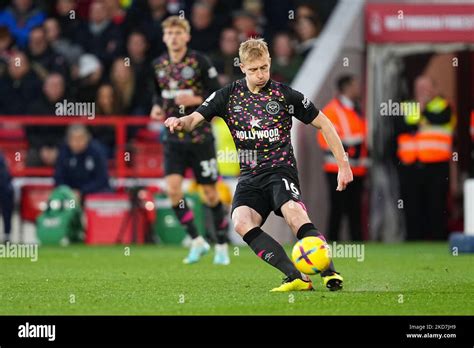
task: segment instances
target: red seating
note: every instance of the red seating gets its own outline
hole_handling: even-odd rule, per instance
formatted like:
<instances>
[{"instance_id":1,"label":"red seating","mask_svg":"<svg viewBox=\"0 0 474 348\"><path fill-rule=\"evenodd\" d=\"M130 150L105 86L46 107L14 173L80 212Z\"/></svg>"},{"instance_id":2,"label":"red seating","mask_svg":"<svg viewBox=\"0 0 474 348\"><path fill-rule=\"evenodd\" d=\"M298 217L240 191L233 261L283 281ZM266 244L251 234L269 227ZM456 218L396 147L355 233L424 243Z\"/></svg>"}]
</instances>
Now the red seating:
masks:
<instances>
[{"instance_id":1,"label":"red seating","mask_svg":"<svg viewBox=\"0 0 474 348\"><path fill-rule=\"evenodd\" d=\"M101 193L87 195L84 205L87 221L86 238L85 240L86 244L129 244L133 242L139 244L143 244L145 240L146 226L146 217L142 211L138 212L134 218L129 214L131 208L128 194L124 193ZM136 236L132 235L135 229Z\"/></svg>"},{"instance_id":2,"label":"red seating","mask_svg":"<svg viewBox=\"0 0 474 348\"><path fill-rule=\"evenodd\" d=\"M140 142L135 142L133 145L133 153L131 162L134 174L139 177L160 177L164 175L163 160L163 148L160 143Z\"/></svg>"},{"instance_id":3,"label":"red seating","mask_svg":"<svg viewBox=\"0 0 474 348\"><path fill-rule=\"evenodd\" d=\"M114 158L107 162L110 175L117 178L154 178L164 176L163 163L162 146L158 143L159 131L145 127L151 122L148 116L144 117L117 115L105 118L96 118L91 120L64 118L59 118L48 114L41 117L24 115L18 116L0 116L0 151L3 150L12 175L16 177L51 177L54 173L54 168L48 167L27 167L25 162L28 151L28 147L23 128L31 125L44 126L67 126L72 123L80 123L92 127L108 126L114 128L116 144ZM127 156L129 145L127 141L127 127L141 127L135 137L135 149L131 148L131 156Z\"/></svg>"},{"instance_id":4,"label":"red seating","mask_svg":"<svg viewBox=\"0 0 474 348\"><path fill-rule=\"evenodd\" d=\"M48 198L55 187L52 185L25 185L21 187L20 206L20 216L22 221L35 222L37 217L42 213L41 205L47 204Z\"/></svg>"},{"instance_id":5,"label":"red seating","mask_svg":"<svg viewBox=\"0 0 474 348\"><path fill-rule=\"evenodd\" d=\"M23 170L26 166L26 159L28 146L27 142L23 141L17 142L19 141L4 141L0 143L0 151L2 151L5 157L8 166L13 176L15 176L16 172Z\"/></svg>"},{"instance_id":6,"label":"red seating","mask_svg":"<svg viewBox=\"0 0 474 348\"><path fill-rule=\"evenodd\" d=\"M23 128L0 128L0 142L24 141L25 137L25 132Z\"/></svg>"}]
</instances>

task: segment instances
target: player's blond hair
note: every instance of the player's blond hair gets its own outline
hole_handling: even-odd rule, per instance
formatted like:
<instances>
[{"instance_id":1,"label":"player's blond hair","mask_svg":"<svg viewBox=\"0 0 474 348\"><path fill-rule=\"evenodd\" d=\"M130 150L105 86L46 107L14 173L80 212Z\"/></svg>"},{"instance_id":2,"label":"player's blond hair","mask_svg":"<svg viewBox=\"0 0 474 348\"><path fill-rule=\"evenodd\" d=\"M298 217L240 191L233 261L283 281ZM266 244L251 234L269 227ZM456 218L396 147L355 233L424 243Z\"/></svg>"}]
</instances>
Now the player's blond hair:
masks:
<instances>
[{"instance_id":1,"label":"player's blond hair","mask_svg":"<svg viewBox=\"0 0 474 348\"><path fill-rule=\"evenodd\" d=\"M161 25L163 30L167 28L174 27L179 27L183 29L188 33L190 33L191 28L189 22L185 19L178 16L170 16L163 21Z\"/></svg>"},{"instance_id":2,"label":"player's blond hair","mask_svg":"<svg viewBox=\"0 0 474 348\"><path fill-rule=\"evenodd\" d=\"M241 62L248 62L260 58L265 57L269 57L269 52L267 43L262 39L251 38L241 43L239 49L239 57Z\"/></svg>"}]
</instances>

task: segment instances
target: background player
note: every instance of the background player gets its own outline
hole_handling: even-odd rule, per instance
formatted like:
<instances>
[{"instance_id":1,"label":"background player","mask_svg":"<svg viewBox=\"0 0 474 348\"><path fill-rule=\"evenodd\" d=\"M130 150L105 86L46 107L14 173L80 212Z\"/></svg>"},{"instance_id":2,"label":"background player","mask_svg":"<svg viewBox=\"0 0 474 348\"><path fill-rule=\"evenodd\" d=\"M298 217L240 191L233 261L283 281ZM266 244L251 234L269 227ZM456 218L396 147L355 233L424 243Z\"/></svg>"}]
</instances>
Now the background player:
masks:
<instances>
[{"instance_id":1,"label":"background player","mask_svg":"<svg viewBox=\"0 0 474 348\"><path fill-rule=\"evenodd\" d=\"M182 189L183 176L186 168L190 166L193 170L197 182L202 185L206 202L212 212L217 238L214 261L215 264L229 264L227 240L228 221L222 204L219 199L215 183L218 177L217 163L211 125L205 122L190 133L179 132L171 134L166 130L164 141L165 173L169 197L172 203L173 209L180 222L186 229L192 239L191 248L188 256L184 259L184 263L196 263L210 248L209 244L198 234L194 221L193 213L186 203ZM217 78L217 71L205 56L195 51L188 49L187 45L190 39L190 26L188 21L177 16L172 16L163 21L163 39L168 51L153 61L156 92L154 100L154 105L151 111L151 118L161 121L168 117L178 117L183 116L196 106L201 104L210 91L214 91L220 88Z\"/></svg>"},{"instance_id":2,"label":"background player","mask_svg":"<svg viewBox=\"0 0 474 348\"><path fill-rule=\"evenodd\" d=\"M228 85L209 96L203 104L193 113L184 117L167 119L165 124L172 132L184 130L190 132L205 120L209 121L216 115L221 117L227 122L238 151L256 151L258 157L252 161L240 161L241 173L234 197L232 209L232 217L236 231L260 258L278 269L286 275L283 285L271 291L312 290L311 280L298 271L280 244L260 228L272 211L284 218L295 235L299 239L309 236L324 238L310 221L304 205L301 200L296 162L291 143L292 116L321 130L335 158L339 168L337 190L342 191L354 179L340 139L334 127L327 117L315 107L307 97L287 86L270 79L270 67L271 61L266 43L261 39L249 39L241 44L239 50L240 66L245 78ZM324 284L331 290L338 290L342 288L343 279L335 270L332 262L329 269L321 274Z\"/></svg>"}]
</instances>

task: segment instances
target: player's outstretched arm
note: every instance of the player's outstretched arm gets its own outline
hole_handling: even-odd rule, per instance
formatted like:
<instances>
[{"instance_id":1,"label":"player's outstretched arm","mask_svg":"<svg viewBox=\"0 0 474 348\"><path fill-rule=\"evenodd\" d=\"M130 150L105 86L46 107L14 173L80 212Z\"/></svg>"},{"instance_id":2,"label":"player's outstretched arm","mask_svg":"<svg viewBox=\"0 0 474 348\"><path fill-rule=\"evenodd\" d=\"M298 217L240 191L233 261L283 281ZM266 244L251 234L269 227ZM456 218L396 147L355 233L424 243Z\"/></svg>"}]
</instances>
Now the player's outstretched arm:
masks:
<instances>
[{"instance_id":1,"label":"player's outstretched arm","mask_svg":"<svg viewBox=\"0 0 474 348\"><path fill-rule=\"evenodd\" d=\"M319 111L318 116L313 120L311 124L315 127L321 131L331 151L336 159L339 168L338 175L338 184L337 191L341 191L345 189L349 183L353 181L353 175L349 163L347 155L345 154L343 146L335 128L332 123L323 112Z\"/></svg>"},{"instance_id":2,"label":"player's outstretched arm","mask_svg":"<svg viewBox=\"0 0 474 348\"><path fill-rule=\"evenodd\" d=\"M179 118L173 117L168 118L165 122L165 126L169 128L171 133L174 133L175 130L181 131L182 130L186 132L190 132L196 128L200 124L205 120L203 115L198 112L194 112L189 115L185 116Z\"/></svg>"}]
</instances>

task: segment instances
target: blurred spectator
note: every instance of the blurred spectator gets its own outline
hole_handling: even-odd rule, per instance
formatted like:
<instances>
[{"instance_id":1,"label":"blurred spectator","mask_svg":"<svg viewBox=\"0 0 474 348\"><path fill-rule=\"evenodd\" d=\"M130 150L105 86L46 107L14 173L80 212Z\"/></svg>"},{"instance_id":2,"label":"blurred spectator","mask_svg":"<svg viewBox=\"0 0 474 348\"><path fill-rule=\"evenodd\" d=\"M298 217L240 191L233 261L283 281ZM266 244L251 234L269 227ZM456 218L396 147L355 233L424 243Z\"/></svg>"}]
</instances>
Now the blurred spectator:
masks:
<instances>
[{"instance_id":1,"label":"blurred spectator","mask_svg":"<svg viewBox=\"0 0 474 348\"><path fill-rule=\"evenodd\" d=\"M120 99L124 110L128 111L134 107L133 102L134 97L135 81L133 73L133 69L128 65L126 65L124 58L117 58L114 62L111 69L110 76L110 80Z\"/></svg>"},{"instance_id":2,"label":"blurred spectator","mask_svg":"<svg viewBox=\"0 0 474 348\"><path fill-rule=\"evenodd\" d=\"M166 49L166 47L162 40L163 34L161 26L161 22L170 15L167 9L167 0L145 0L147 1L134 2L132 8L128 11L126 21L127 32L131 32L133 30L139 30L147 35L147 40L150 44L150 56L155 57L161 55Z\"/></svg>"},{"instance_id":3,"label":"blurred spectator","mask_svg":"<svg viewBox=\"0 0 474 348\"><path fill-rule=\"evenodd\" d=\"M84 19L86 21L90 19L90 9L93 2L98 0L77 0L77 14L78 12L80 18Z\"/></svg>"},{"instance_id":4,"label":"blurred spectator","mask_svg":"<svg viewBox=\"0 0 474 348\"><path fill-rule=\"evenodd\" d=\"M4 229L4 237L3 242L5 243L10 241L11 224L14 205L14 193L13 189L11 176L8 169L5 158L0 151L0 206L1 210Z\"/></svg>"},{"instance_id":5,"label":"blurred spectator","mask_svg":"<svg viewBox=\"0 0 474 348\"><path fill-rule=\"evenodd\" d=\"M320 30L319 23L315 17L302 17L297 20L295 29L299 39L299 43L297 47L297 52L304 57L309 53L316 43Z\"/></svg>"},{"instance_id":6,"label":"blurred spectator","mask_svg":"<svg viewBox=\"0 0 474 348\"><path fill-rule=\"evenodd\" d=\"M232 13L239 9L241 9L242 5L242 0L227 0L223 1L219 0L200 0L198 1L207 5L211 8L215 23L218 28L223 28L229 25L232 19ZM183 10L187 14L192 12L192 8L196 1L197 0L183 0L184 6Z\"/></svg>"},{"instance_id":7,"label":"blurred spectator","mask_svg":"<svg viewBox=\"0 0 474 348\"><path fill-rule=\"evenodd\" d=\"M272 47L272 52L273 50L271 67L272 73L272 78L277 81L290 84L298 71L303 61L302 56L295 54L295 48L292 39L288 33L280 33L274 36Z\"/></svg>"},{"instance_id":8,"label":"blurred spectator","mask_svg":"<svg viewBox=\"0 0 474 348\"><path fill-rule=\"evenodd\" d=\"M60 26L63 37L73 42L76 40L78 34L83 27L83 22L76 12L77 10L77 0L57 0L56 9L58 21Z\"/></svg>"},{"instance_id":9,"label":"blurred spectator","mask_svg":"<svg viewBox=\"0 0 474 348\"><path fill-rule=\"evenodd\" d=\"M322 25L327 22L331 14L335 8L338 4L338 0L317 0L319 1L304 0L302 4L297 8L297 18L298 16L298 11L300 16L313 17L317 18ZM300 11L300 7L302 8Z\"/></svg>"},{"instance_id":10,"label":"blurred spectator","mask_svg":"<svg viewBox=\"0 0 474 348\"><path fill-rule=\"evenodd\" d=\"M316 10L311 4L307 3L299 5L296 9L296 19L307 18L315 18L319 15L318 14Z\"/></svg>"},{"instance_id":11,"label":"blurred spectator","mask_svg":"<svg viewBox=\"0 0 474 348\"><path fill-rule=\"evenodd\" d=\"M49 73L55 72L59 73L68 80L70 76L68 66L65 57L54 52L49 45L46 36L45 29L42 27L35 27L30 33L28 48L28 53L31 63L32 68L43 81Z\"/></svg>"},{"instance_id":12,"label":"blurred spectator","mask_svg":"<svg viewBox=\"0 0 474 348\"><path fill-rule=\"evenodd\" d=\"M79 59L77 74L77 78L74 82L74 93L75 99L80 100L78 101L93 102L96 98L97 90L102 80L103 76L103 68L98 58L91 54L83 54Z\"/></svg>"},{"instance_id":13,"label":"blurred spectator","mask_svg":"<svg viewBox=\"0 0 474 348\"><path fill-rule=\"evenodd\" d=\"M77 44L73 43L69 38L63 37L61 32L61 28L57 19L53 18L48 18L44 23L44 27L47 41L52 50L57 54L65 57L68 65L77 67L78 62L79 58L83 53L82 48Z\"/></svg>"},{"instance_id":14,"label":"blurred spectator","mask_svg":"<svg viewBox=\"0 0 474 348\"><path fill-rule=\"evenodd\" d=\"M119 98L123 109L125 113L134 115L139 114L144 115L141 110L147 110L146 108L148 104L144 105L140 103L143 101L137 93L139 89L136 88L137 83L132 66L126 64L124 58L117 58L114 62L110 74L110 81L117 92Z\"/></svg>"},{"instance_id":15,"label":"blurred spectator","mask_svg":"<svg viewBox=\"0 0 474 348\"><path fill-rule=\"evenodd\" d=\"M218 48L218 28L214 25L213 20L212 8L207 4L200 2L196 2L192 8L191 19L191 40L189 46L194 49L204 52L212 52Z\"/></svg>"},{"instance_id":16,"label":"blurred spectator","mask_svg":"<svg viewBox=\"0 0 474 348\"><path fill-rule=\"evenodd\" d=\"M58 155L58 148L64 139L65 126L35 125L26 126L26 132L29 145L29 150L27 158L27 166L54 166ZM56 115L56 103L64 101L65 95L65 81L61 74L55 73L48 75L43 85L41 98L29 105L28 114L41 116L45 115L49 116Z\"/></svg>"},{"instance_id":17,"label":"blurred spectator","mask_svg":"<svg viewBox=\"0 0 474 348\"><path fill-rule=\"evenodd\" d=\"M102 84L99 88L97 92L96 107L96 111L97 115L109 115L113 116L122 114L123 112L121 108L119 99L112 85L110 84Z\"/></svg>"},{"instance_id":18,"label":"blurred spectator","mask_svg":"<svg viewBox=\"0 0 474 348\"><path fill-rule=\"evenodd\" d=\"M13 53L8 63L8 74L0 79L0 114L13 115L21 115L26 113L28 106L38 98L38 92L41 88L41 81L35 73L30 67L29 58L22 52L18 51Z\"/></svg>"},{"instance_id":19,"label":"blurred spectator","mask_svg":"<svg viewBox=\"0 0 474 348\"><path fill-rule=\"evenodd\" d=\"M104 0L104 2L110 17L112 21L115 25L121 25L124 23L125 19L126 13L121 6L120 2L122 2L119 0Z\"/></svg>"},{"instance_id":20,"label":"blurred spectator","mask_svg":"<svg viewBox=\"0 0 474 348\"><path fill-rule=\"evenodd\" d=\"M85 51L94 55L99 58L106 72L108 71L113 61L121 52L123 39L120 29L111 21L104 3L100 1L94 1L90 7L89 22L78 34L77 42L82 46Z\"/></svg>"},{"instance_id":21,"label":"blurred spectator","mask_svg":"<svg viewBox=\"0 0 474 348\"><path fill-rule=\"evenodd\" d=\"M96 105L96 111L97 117L112 116L123 115L124 113L118 95L111 84L102 84L98 89L95 103ZM95 126L90 128L93 137L103 145L107 158L113 158L115 145L115 129L111 126Z\"/></svg>"},{"instance_id":22,"label":"blurred spectator","mask_svg":"<svg viewBox=\"0 0 474 348\"><path fill-rule=\"evenodd\" d=\"M219 46L220 44L220 50L215 53L212 57L212 59L219 74L218 78L221 85L224 85L241 77L242 75L239 66L238 55L239 43L237 30L233 28L226 28L221 32Z\"/></svg>"},{"instance_id":23,"label":"blurred spectator","mask_svg":"<svg viewBox=\"0 0 474 348\"><path fill-rule=\"evenodd\" d=\"M149 46L145 35L141 32L137 31L133 31L129 36L127 40L127 56L130 60L130 64L134 75L134 80L139 82L135 84L135 95L136 99L135 104L132 109L128 110L135 115L148 115L148 112L151 108L153 92L153 82L152 77L154 73L148 54Z\"/></svg>"},{"instance_id":24,"label":"blurred spectator","mask_svg":"<svg viewBox=\"0 0 474 348\"><path fill-rule=\"evenodd\" d=\"M92 139L90 134L85 126L81 125L73 125L68 128L66 136L66 142L61 148L54 175L55 185L66 185L75 190L84 198L86 194L110 191L109 181L109 177L107 169L107 160L102 147L98 142Z\"/></svg>"},{"instance_id":25,"label":"blurred spectator","mask_svg":"<svg viewBox=\"0 0 474 348\"><path fill-rule=\"evenodd\" d=\"M336 191L338 174L338 166L321 132L318 133L318 141L324 153L324 169L328 179L330 198L329 230L328 237L332 240L339 240L338 236L343 217L348 217L350 237L354 241L362 240L361 208L362 204L363 181L367 171L366 165L367 160L366 131L365 120L361 118L360 113L357 106L361 95L359 82L353 75L345 75L338 78L337 83L338 95L324 107L323 112L331 121L340 137L352 169L354 178L350 185L343 191Z\"/></svg>"},{"instance_id":26,"label":"blurred spectator","mask_svg":"<svg viewBox=\"0 0 474 348\"><path fill-rule=\"evenodd\" d=\"M257 19L252 13L243 10L239 10L233 13L233 25L239 33L239 41L244 41L252 37L259 37L260 33L257 26Z\"/></svg>"},{"instance_id":27,"label":"blurred spectator","mask_svg":"<svg viewBox=\"0 0 474 348\"><path fill-rule=\"evenodd\" d=\"M262 0L243 0L242 7L243 10L249 13L255 18L258 30L258 31L261 35L263 32L263 28L266 26L267 22L263 9L264 9ZM278 7L280 6L275 6Z\"/></svg>"},{"instance_id":28,"label":"blurred spectator","mask_svg":"<svg viewBox=\"0 0 474 348\"><path fill-rule=\"evenodd\" d=\"M266 19L264 30L264 37L271 42L273 37L275 33L285 31L289 31L291 28L290 24L295 21L295 0L278 0L278 6L275 6L275 0L263 0L263 12L262 16Z\"/></svg>"},{"instance_id":29,"label":"blurred spectator","mask_svg":"<svg viewBox=\"0 0 474 348\"><path fill-rule=\"evenodd\" d=\"M13 43L13 39L7 27L2 26L0 29L0 78L2 78L7 72L8 61L12 53Z\"/></svg>"},{"instance_id":30,"label":"blurred spectator","mask_svg":"<svg viewBox=\"0 0 474 348\"><path fill-rule=\"evenodd\" d=\"M18 46L23 49L27 45L30 32L33 28L42 24L45 19L45 14L33 4L33 0L13 0L12 5L0 13L0 25L6 25L13 36Z\"/></svg>"},{"instance_id":31,"label":"blurred spectator","mask_svg":"<svg viewBox=\"0 0 474 348\"><path fill-rule=\"evenodd\" d=\"M420 76L415 81L414 100L403 103L401 108L404 114L398 123L398 147L400 186L408 240L418 240L430 237L434 239L445 239L447 234L447 201L449 186L449 170L452 153L452 145L453 119L451 108L447 100L437 94L433 80L427 76Z\"/></svg>"}]
</instances>

